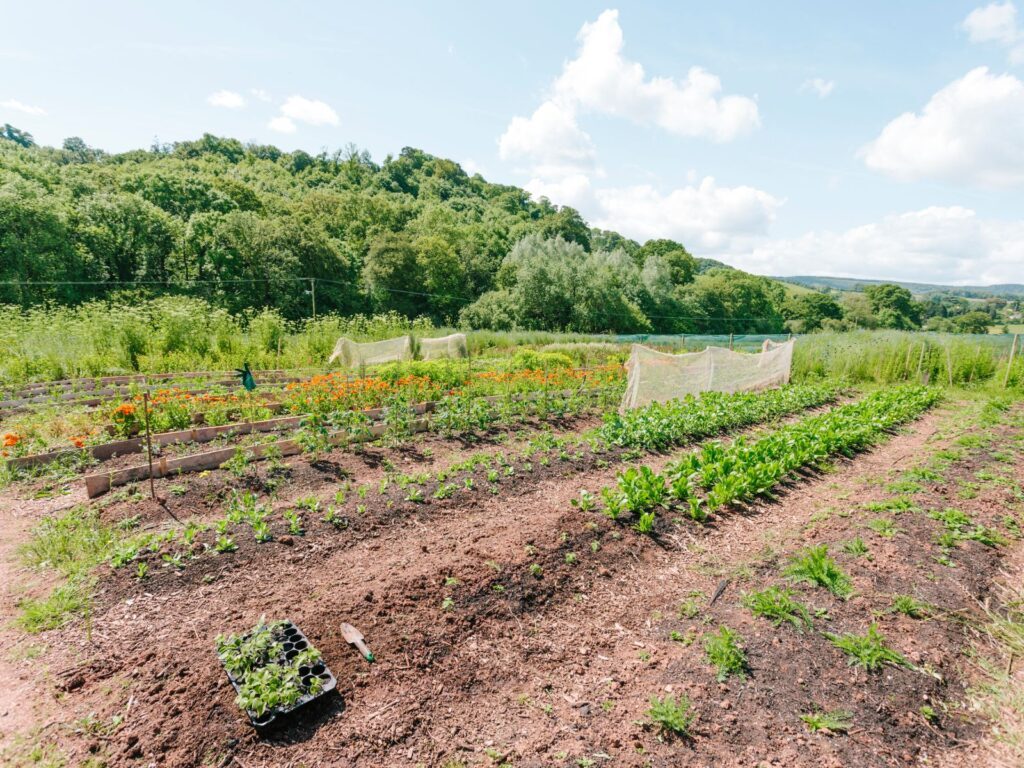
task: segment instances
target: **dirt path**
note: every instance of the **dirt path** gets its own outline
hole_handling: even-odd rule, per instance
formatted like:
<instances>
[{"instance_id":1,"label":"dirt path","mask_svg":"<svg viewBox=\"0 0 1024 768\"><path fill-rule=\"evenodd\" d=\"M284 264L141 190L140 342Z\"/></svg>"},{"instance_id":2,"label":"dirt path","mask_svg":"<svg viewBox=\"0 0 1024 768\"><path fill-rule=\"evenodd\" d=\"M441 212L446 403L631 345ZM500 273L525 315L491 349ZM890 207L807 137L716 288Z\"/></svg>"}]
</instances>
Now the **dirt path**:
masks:
<instances>
[{"instance_id":1,"label":"dirt path","mask_svg":"<svg viewBox=\"0 0 1024 768\"><path fill-rule=\"evenodd\" d=\"M0 498L0 650L0 680L4 681L0 688L0 751L6 745L12 735L29 731L50 720L54 710L50 697L39 695L45 686L46 669L34 659L45 647L11 626L18 613L17 604L23 596L44 594L54 580L51 576L30 573L21 565L17 549L28 537L29 530L46 515L84 501L84 492L40 500L27 500L12 498Z\"/></svg>"}]
</instances>

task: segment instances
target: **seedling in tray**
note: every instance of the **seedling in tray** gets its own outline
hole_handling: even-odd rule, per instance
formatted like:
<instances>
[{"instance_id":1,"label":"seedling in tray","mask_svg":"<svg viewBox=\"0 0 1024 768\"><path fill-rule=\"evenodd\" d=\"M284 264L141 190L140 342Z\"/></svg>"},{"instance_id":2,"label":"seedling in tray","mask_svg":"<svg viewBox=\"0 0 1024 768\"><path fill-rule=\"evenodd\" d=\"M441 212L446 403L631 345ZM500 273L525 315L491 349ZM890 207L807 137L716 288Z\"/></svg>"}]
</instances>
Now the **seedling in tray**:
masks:
<instances>
[{"instance_id":1,"label":"seedling in tray","mask_svg":"<svg viewBox=\"0 0 1024 768\"><path fill-rule=\"evenodd\" d=\"M252 631L242 635L218 636L216 643L218 656L237 694L236 703L245 711L254 727L265 728L279 718L311 702L335 688L337 680L323 662L320 652L311 646L301 631L288 620L269 623L262 620Z\"/></svg>"}]
</instances>

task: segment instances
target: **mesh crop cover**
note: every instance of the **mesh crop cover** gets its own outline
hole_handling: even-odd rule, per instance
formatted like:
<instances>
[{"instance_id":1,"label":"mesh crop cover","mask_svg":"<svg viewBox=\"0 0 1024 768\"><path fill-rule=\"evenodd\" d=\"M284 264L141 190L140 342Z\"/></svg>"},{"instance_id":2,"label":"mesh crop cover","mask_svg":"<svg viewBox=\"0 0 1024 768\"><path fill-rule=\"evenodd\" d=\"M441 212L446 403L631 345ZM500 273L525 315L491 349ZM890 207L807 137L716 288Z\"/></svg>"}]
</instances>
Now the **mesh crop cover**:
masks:
<instances>
[{"instance_id":1,"label":"mesh crop cover","mask_svg":"<svg viewBox=\"0 0 1024 768\"><path fill-rule=\"evenodd\" d=\"M467 336L461 332L438 338L424 338L418 339L419 355L422 360L432 360L446 358L466 358L468 354Z\"/></svg>"},{"instance_id":2,"label":"mesh crop cover","mask_svg":"<svg viewBox=\"0 0 1024 768\"><path fill-rule=\"evenodd\" d=\"M336 359L340 359L342 367L351 368L397 361L405 361L413 359L411 338L407 335L392 339L375 342L361 343L354 342L344 337L339 338L327 364L333 363Z\"/></svg>"},{"instance_id":3,"label":"mesh crop cover","mask_svg":"<svg viewBox=\"0 0 1024 768\"><path fill-rule=\"evenodd\" d=\"M778 344L766 339L761 352L753 354L736 352L720 347L708 347L701 352L676 355L659 352L634 343L627 365L627 386L622 405L622 410L640 407L653 402L663 402L706 391L732 392L763 389L788 383L790 378L794 340Z\"/></svg>"}]
</instances>

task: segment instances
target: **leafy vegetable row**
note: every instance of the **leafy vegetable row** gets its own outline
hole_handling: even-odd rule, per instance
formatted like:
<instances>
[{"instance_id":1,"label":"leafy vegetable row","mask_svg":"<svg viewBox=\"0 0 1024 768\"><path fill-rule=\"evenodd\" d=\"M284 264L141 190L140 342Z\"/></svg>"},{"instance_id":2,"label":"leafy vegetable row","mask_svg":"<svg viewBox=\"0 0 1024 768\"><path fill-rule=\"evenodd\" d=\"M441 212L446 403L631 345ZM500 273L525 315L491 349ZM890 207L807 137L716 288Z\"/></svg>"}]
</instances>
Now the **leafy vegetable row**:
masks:
<instances>
[{"instance_id":1,"label":"leafy vegetable row","mask_svg":"<svg viewBox=\"0 0 1024 768\"><path fill-rule=\"evenodd\" d=\"M599 435L609 444L658 451L730 430L764 422L835 401L840 388L833 384L792 385L770 391L732 393L706 392L696 399L692 396L664 403L656 403L623 413L607 414Z\"/></svg>"},{"instance_id":2,"label":"leafy vegetable row","mask_svg":"<svg viewBox=\"0 0 1024 768\"><path fill-rule=\"evenodd\" d=\"M656 509L682 508L696 521L702 521L711 513L723 507L769 494L777 484L798 469L817 465L831 456L852 455L877 442L886 431L915 418L936 403L940 396L937 389L923 387L902 387L876 392L857 402L837 407L823 414L808 417L794 424L786 426L750 443L741 438L727 446L715 441L668 464L661 475L646 466L632 467L617 476L617 486L601 490L605 513L614 520L629 512L637 517L635 528L643 533L653 530ZM589 500L580 506L593 506Z\"/></svg>"}]
</instances>

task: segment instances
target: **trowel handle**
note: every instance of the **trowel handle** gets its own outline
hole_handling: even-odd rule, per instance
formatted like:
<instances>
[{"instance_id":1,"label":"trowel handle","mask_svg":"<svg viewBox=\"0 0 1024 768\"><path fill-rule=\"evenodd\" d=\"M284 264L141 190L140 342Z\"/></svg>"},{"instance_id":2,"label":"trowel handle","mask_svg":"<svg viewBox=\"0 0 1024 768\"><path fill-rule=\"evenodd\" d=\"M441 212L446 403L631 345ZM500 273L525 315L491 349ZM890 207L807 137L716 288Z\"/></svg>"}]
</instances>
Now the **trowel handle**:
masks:
<instances>
[{"instance_id":1,"label":"trowel handle","mask_svg":"<svg viewBox=\"0 0 1024 768\"><path fill-rule=\"evenodd\" d=\"M363 640L355 640L353 644L360 652L369 663L375 661L375 657Z\"/></svg>"}]
</instances>

